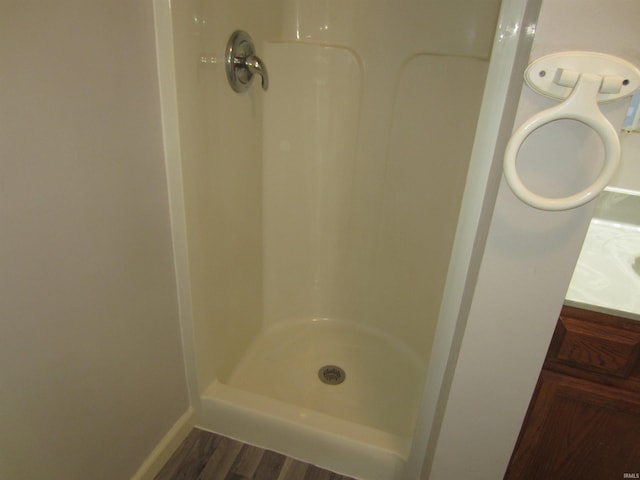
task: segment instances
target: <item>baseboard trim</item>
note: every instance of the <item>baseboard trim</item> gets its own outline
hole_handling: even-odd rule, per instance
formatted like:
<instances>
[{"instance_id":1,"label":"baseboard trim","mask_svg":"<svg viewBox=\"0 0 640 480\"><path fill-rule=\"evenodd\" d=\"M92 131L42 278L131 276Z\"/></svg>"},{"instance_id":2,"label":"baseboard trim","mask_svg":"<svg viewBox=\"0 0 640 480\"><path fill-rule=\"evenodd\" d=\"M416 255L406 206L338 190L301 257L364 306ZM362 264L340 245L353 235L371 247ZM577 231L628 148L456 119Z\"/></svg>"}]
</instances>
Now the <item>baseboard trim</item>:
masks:
<instances>
[{"instance_id":1,"label":"baseboard trim","mask_svg":"<svg viewBox=\"0 0 640 480\"><path fill-rule=\"evenodd\" d=\"M164 436L144 461L137 471L131 478L131 480L152 480L157 475L164 465L195 425L195 414L194 410L191 406L178 420Z\"/></svg>"}]
</instances>

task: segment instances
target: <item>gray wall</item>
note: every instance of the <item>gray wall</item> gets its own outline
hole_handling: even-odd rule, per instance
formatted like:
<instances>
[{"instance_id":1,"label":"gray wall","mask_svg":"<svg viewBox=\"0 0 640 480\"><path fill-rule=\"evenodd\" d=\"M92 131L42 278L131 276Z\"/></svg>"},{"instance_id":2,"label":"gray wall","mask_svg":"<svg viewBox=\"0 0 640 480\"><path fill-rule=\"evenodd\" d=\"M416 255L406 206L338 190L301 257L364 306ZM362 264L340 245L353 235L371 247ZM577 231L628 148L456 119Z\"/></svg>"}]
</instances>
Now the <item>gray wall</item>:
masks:
<instances>
[{"instance_id":1,"label":"gray wall","mask_svg":"<svg viewBox=\"0 0 640 480\"><path fill-rule=\"evenodd\" d=\"M0 0L0 479L121 479L130 477L159 440L188 407L181 350L162 143L154 41L152 0L97 0Z\"/></svg>"}]
</instances>

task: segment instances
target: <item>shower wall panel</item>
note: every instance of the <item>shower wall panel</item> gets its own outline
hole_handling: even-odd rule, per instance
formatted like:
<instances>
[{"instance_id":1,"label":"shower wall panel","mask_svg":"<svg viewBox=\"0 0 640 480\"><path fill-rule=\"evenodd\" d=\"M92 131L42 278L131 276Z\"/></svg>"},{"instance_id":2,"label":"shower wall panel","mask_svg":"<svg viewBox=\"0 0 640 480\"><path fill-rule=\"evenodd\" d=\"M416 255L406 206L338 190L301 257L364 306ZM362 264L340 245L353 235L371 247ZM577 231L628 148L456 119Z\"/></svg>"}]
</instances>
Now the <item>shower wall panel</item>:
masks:
<instances>
[{"instance_id":1,"label":"shower wall panel","mask_svg":"<svg viewBox=\"0 0 640 480\"><path fill-rule=\"evenodd\" d=\"M228 85L224 69L224 50L228 38L236 28L249 29L258 46L265 37L273 37L279 30L280 11L277 4L265 11L261 1L227 1L181 0L172 2L172 8L182 165L193 314L195 355L199 388L203 389L216 378L226 377L262 326L262 106L261 93L253 90L244 95L236 95Z\"/></svg>"},{"instance_id":2,"label":"shower wall panel","mask_svg":"<svg viewBox=\"0 0 640 480\"><path fill-rule=\"evenodd\" d=\"M483 89L499 1L489 5L466 1L446 2L404 1L401 9L395 2L285 0L283 5L280 43L266 43L263 48L271 79L270 89L264 96L264 262L265 320L267 325L292 320L330 318L370 327L399 340L427 362L439 307Z\"/></svg>"},{"instance_id":3,"label":"shower wall panel","mask_svg":"<svg viewBox=\"0 0 640 480\"><path fill-rule=\"evenodd\" d=\"M380 206L376 248L370 267L371 289L367 296L369 301L362 300L362 311L369 322L384 331L394 332L404 344L409 345L426 362L435 328L469 162L475 128L487 69L487 61L472 58L419 54L408 60L398 73L399 80L395 96L389 145L385 155L386 167L383 186L380 191Z\"/></svg>"},{"instance_id":4,"label":"shower wall panel","mask_svg":"<svg viewBox=\"0 0 640 480\"><path fill-rule=\"evenodd\" d=\"M172 3L172 20L176 77L176 89L178 108L182 181L184 194L185 220L188 239L188 249L191 303L193 313L194 325L197 335L193 339L196 356L198 385L211 381L214 366L209 347L213 341L215 333L209 323L203 320L209 318L212 310L211 301L207 286L211 283L212 270L210 264L213 227L208 209L211 199L211 192L206 181L208 168L207 155L207 132L206 109L202 101L204 93L201 80L201 70L196 60L202 48L202 26L199 20L202 15L197 0L187 0Z\"/></svg>"},{"instance_id":5,"label":"shower wall panel","mask_svg":"<svg viewBox=\"0 0 640 480\"><path fill-rule=\"evenodd\" d=\"M354 169L362 76L362 69L357 57L347 49L300 43L264 43L264 59L268 66L271 86L264 98L263 214L264 256L264 317L266 326L283 321L335 318L339 315L335 308L337 280L343 276L344 261Z\"/></svg>"}]
</instances>

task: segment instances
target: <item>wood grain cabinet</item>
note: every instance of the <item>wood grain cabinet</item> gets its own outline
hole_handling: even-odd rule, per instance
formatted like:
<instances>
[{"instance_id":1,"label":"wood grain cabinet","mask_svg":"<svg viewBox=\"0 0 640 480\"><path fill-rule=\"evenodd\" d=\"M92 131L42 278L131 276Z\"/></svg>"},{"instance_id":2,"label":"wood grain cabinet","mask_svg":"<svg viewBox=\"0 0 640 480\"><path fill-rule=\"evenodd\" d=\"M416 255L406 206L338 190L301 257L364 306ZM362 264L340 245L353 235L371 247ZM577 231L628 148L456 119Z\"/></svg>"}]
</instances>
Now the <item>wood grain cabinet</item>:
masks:
<instances>
[{"instance_id":1,"label":"wood grain cabinet","mask_svg":"<svg viewBox=\"0 0 640 480\"><path fill-rule=\"evenodd\" d=\"M535 391L505 477L510 480L568 480L572 479L601 480L640 478L640 322L565 306L562 311Z\"/></svg>"}]
</instances>

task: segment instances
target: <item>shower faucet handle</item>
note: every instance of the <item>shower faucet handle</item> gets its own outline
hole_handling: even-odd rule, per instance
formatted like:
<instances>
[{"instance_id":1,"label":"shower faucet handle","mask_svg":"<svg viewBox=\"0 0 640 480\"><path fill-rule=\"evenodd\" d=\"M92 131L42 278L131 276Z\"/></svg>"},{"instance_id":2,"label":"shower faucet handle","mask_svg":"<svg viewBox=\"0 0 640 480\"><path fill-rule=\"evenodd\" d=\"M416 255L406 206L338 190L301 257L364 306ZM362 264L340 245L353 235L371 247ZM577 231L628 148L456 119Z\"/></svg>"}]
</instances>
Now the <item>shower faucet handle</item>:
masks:
<instances>
[{"instance_id":1,"label":"shower faucet handle","mask_svg":"<svg viewBox=\"0 0 640 480\"><path fill-rule=\"evenodd\" d=\"M231 87L236 92L241 93L247 90L250 86L255 74L261 75L261 83L263 90L267 90L268 86L268 76L266 67L261 59L255 55L255 47L252 39L249 34L240 30L236 30L231 36L227 44L225 59L227 77Z\"/></svg>"},{"instance_id":2,"label":"shower faucet handle","mask_svg":"<svg viewBox=\"0 0 640 480\"><path fill-rule=\"evenodd\" d=\"M253 75L258 74L261 76L261 81L262 89L266 91L268 88L268 74L266 68L263 61L259 57L255 55L251 55L245 59L245 65L248 69Z\"/></svg>"}]
</instances>

